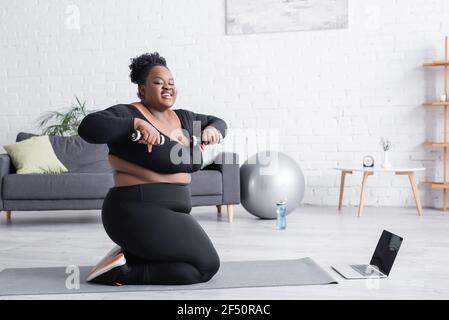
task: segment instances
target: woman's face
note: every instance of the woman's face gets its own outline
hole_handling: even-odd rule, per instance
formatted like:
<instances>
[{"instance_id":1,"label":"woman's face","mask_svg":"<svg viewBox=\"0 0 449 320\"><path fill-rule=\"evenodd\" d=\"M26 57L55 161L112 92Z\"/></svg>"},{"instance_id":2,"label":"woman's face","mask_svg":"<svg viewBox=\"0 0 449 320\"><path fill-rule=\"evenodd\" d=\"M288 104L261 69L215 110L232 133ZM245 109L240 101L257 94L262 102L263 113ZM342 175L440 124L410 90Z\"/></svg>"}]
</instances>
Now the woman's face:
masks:
<instances>
[{"instance_id":1,"label":"woman's face","mask_svg":"<svg viewBox=\"0 0 449 320\"><path fill-rule=\"evenodd\" d=\"M144 85L139 85L139 91L141 95L141 99L145 104L160 110L171 108L174 104L176 100L177 94L177 90L175 86L173 77L170 71L166 67L157 65L151 68Z\"/></svg>"}]
</instances>

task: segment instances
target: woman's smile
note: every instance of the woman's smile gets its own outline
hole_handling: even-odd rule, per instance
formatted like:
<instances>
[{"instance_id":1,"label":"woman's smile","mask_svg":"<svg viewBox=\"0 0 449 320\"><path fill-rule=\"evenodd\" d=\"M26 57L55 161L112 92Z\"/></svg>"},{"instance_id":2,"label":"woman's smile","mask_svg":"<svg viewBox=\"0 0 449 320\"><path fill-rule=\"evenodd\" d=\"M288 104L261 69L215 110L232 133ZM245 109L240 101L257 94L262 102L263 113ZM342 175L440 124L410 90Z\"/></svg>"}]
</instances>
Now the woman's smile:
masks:
<instances>
[{"instance_id":1,"label":"woman's smile","mask_svg":"<svg viewBox=\"0 0 449 320\"><path fill-rule=\"evenodd\" d=\"M163 99L170 99L171 101L173 94L173 92L171 91L163 91L161 96L162 96Z\"/></svg>"}]
</instances>

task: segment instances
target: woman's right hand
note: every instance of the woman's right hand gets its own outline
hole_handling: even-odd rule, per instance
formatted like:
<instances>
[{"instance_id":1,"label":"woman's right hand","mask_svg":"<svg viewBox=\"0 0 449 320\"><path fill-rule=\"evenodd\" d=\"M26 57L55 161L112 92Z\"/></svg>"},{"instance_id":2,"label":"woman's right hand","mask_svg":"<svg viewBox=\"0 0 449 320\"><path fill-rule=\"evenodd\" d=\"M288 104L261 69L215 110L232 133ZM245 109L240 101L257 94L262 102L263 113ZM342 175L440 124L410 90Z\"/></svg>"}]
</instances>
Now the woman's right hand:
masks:
<instances>
[{"instance_id":1,"label":"woman's right hand","mask_svg":"<svg viewBox=\"0 0 449 320\"><path fill-rule=\"evenodd\" d=\"M155 144L160 144L161 142L161 136L158 130L154 127L148 122L142 119L138 118L134 118L134 129L140 131L142 135L142 137L138 142L138 143L145 144L148 146L148 152L152 152L152 145Z\"/></svg>"}]
</instances>

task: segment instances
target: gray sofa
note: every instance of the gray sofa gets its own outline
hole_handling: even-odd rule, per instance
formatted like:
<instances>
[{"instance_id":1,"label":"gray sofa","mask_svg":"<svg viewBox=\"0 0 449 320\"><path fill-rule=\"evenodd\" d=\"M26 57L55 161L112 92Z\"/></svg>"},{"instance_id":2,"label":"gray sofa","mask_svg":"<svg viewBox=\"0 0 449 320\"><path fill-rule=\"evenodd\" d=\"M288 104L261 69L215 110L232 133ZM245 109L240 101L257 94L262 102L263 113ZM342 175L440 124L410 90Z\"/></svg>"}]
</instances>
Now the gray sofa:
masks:
<instances>
[{"instance_id":1,"label":"gray sofa","mask_svg":"<svg viewBox=\"0 0 449 320\"><path fill-rule=\"evenodd\" d=\"M67 167L68 172L56 174L17 174L8 154L0 154L0 210L6 211L6 219L11 221L11 211L66 210L101 209L104 198L109 188L114 185L113 181L112 170L107 159L108 149L106 145L88 143L78 136L67 137L55 136L50 136L50 140L57 157ZM218 155L212 164L192 174L191 188L192 198L192 206L210 206L215 205L220 216L222 204L227 206L228 223L233 221L233 204L240 204L240 182L238 154L226 152ZM21 132L16 136L16 142L30 138L33 134Z\"/></svg>"}]
</instances>

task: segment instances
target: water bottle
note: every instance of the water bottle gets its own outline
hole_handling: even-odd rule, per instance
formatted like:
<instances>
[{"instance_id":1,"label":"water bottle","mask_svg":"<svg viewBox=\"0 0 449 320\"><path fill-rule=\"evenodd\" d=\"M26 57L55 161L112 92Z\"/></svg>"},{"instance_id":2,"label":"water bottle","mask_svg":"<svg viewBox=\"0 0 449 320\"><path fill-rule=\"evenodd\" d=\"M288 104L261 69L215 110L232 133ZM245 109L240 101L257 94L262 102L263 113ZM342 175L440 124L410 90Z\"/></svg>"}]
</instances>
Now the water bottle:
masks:
<instances>
[{"instance_id":1,"label":"water bottle","mask_svg":"<svg viewBox=\"0 0 449 320\"><path fill-rule=\"evenodd\" d=\"M277 229L282 230L286 229L286 202L284 199L283 201L277 202Z\"/></svg>"}]
</instances>

